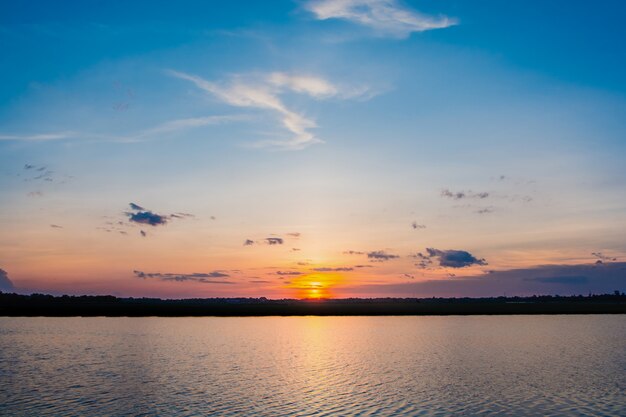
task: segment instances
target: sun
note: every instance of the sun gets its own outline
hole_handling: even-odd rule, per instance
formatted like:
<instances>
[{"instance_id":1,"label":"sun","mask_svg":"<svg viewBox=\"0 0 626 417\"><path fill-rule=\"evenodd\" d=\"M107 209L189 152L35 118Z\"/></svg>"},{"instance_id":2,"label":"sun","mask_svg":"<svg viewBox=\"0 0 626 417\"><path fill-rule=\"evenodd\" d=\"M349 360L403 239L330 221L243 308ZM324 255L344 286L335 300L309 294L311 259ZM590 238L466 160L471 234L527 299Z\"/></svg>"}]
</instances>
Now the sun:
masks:
<instances>
[{"instance_id":1,"label":"sun","mask_svg":"<svg viewBox=\"0 0 626 417\"><path fill-rule=\"evenodd\" d=\"M317 300L321 299L332 298L332 289L341 278L338 274L308 274L300 277L291 282L290 288L295 289L297 297L303 299L308 299Z\"/></svg>"}]
</instances>

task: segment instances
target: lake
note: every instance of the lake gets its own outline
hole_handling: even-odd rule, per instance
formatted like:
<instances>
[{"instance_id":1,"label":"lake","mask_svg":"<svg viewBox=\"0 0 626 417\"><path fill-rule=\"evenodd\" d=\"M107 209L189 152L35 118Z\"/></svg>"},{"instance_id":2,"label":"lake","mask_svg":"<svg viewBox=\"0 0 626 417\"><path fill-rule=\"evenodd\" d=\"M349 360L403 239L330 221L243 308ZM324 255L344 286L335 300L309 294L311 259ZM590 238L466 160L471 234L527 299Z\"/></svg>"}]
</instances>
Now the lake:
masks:
<instances>
[{"instance_id":1,"label":"lake","mask_svg":"<svg viewBox=\"0 0 626 417\"><path fill-rule=\"evenodd\" d=\"M0 416L57 416L68 415L115 416L130 415L197 416L212 415L235 416L347 416L550 415L626 416L626 315L577 315L569 316L326 317L168 318L18 318L0 317Z\"/></svg>"}]
</instances>

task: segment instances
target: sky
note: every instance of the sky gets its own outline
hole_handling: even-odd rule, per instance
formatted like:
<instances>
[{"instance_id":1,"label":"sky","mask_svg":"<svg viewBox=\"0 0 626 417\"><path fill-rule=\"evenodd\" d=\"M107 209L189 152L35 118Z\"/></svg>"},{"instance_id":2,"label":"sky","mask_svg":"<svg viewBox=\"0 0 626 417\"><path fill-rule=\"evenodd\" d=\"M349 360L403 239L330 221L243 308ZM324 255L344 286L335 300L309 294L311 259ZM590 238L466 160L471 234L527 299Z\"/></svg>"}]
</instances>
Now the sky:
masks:
<instances>
[{"instance_id":1,"label":"sky","mask_svg":"<svg viewBox=\"0 0 626 417\"><path fill-rule=\"evenodd\" d=\"M624 50L626 6L622 1L414 0L186 1L16 1L0 3L0 274L0 291L177 298L206 297L258 297L279 298L480 296L601 293L626 290L626 58Z\"/></svg>"}]
</instances>

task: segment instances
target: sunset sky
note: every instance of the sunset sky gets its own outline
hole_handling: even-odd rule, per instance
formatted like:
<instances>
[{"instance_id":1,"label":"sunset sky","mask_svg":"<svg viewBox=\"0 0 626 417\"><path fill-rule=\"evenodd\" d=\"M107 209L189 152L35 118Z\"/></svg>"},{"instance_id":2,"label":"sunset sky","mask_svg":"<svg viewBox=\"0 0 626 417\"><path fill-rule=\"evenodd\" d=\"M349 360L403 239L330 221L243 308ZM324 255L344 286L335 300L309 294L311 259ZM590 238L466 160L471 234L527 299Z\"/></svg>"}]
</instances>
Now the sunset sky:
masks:
<instances>
[{"instance_id":1,"label":"sunset sky","mask_svg":"<svg viewBox=\"0 0 626 417\"><path fill-rule=\"evenodd\" d=\"M626 289L626 4L621 1L416 0L184 1L6 1L0 7L0 291L171 297L256 296L271 297L408 297L599 293Z\"/></svg>"}]
</instances>

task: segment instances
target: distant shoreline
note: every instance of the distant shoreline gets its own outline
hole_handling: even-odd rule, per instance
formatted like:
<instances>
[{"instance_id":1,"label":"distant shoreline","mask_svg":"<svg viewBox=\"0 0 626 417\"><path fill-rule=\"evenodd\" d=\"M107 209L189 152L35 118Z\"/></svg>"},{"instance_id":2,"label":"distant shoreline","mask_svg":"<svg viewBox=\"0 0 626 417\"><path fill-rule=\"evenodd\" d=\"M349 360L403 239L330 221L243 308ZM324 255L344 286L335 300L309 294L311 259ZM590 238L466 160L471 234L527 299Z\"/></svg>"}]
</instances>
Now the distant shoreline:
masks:
<instances>
[{"instance_id":1,"label":"distant shoreline","mask_svg":"<svg viewBox=\"0 0 626 417\"><path fill-rule=\"evenodd\" d=\"M403 315L410 316L484 315L609 314L626 314L626 294L613 294L582 296L551 296L472 298L399 298L304 300L289 299L273 300L262 298L222 298L167 300L152 298L119 298L112 296L56 296L38 294L24 295L0 293L0 316L42 316L59 317L82 316L135 317L157 316L168 317L201 316L377 316Z\"/></svg>"}]
</instances>

